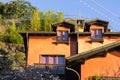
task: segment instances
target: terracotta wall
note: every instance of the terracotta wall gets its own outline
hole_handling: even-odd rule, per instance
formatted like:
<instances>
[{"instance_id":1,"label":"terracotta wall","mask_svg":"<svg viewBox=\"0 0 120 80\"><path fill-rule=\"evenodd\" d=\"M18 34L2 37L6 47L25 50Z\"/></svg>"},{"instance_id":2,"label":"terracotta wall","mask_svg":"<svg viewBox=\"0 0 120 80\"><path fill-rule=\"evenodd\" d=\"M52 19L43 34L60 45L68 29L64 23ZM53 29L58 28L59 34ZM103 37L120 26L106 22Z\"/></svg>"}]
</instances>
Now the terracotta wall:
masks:
<instances>
[{"instance_id":1,"label":"terracotta wall","mask_svg":"<svg viewBox=\"0 0 120 80\"><path fill-rule=\"evenodd\" d=\"M70 37L69 39L69 43L68 44L62 43L56 43L56 37L58 36L29 36L29 44L28 53L28 57L27 64L29 65L33 65L35 63L39 63L39 59L40 55L44 54L45 56L45 54L48 55L65 55L65 57L71 56L70 55ZM67 28L63 26L59 26L58 25L57 30L65 30L70 31L70 28Z\"/></svg>"},{"instance_id":2,"label":"terracotta wall","mask_svg":"<svg viewBox=\"0 0 120 80\"><path fill-rule=\"evenodd\" d=\"M65 55L65 57L71 56L70 55L70 45L68 44L60 43L56 44L56 36L31 36L29 37L29 41L28 56L28 60L27 61L28 65L32 65L34 63L39 63L39 57L42 53L43 54L46 55L44 54L53 55Z\"/></svg>"},{"instance_id":3,"label":"terracotta wall","mask_svg":"<svg viewBox=\"0 0 120 80\"><path fill-rule=\"evenodd\" d=\"M90 42L90 36L79 36L78 45L78 53L80 53L94 48L102 46L106 44L107 44L120 40L120 37L116 36L112 36L108 37L109 36L104 36L103 39L104 40L103 43L99 42Z\"/></svg>"},{"instance_id":4,"label":"terracotta wall","mask_svg":"<svg viewBox=\"0 0 120 80\"><path fill-rule=\"evenodd\" d=\"M70 32L70 28L67 28L63 26L59 26L58 25L57 30L68 30L66 31Z\"/></svg>"},{"instance_id":5,"label":"terracotta wall","mask_svg":"<svg viewBox=\"0 0 120 80\"><path fill-rule=\"evenodd\" d=\"M87 80L88 77L93 76L119 76L120 78L120 50L118 50L120 49L116 50L108 52L109 53L105 56L107 57L103 57L93 58L91 59L86 61L84 65L83 63L81 66L81 80Z\"/></svg>"},{"instance_id":6,"label":"terracotta wall","mask_svg":"<svg viewBox=\"0 0 120 80\"><path fill-rule=\"evenodd\" d=\"M86 80L89 76L94 76L99 75L103 76L101 75L106 76L114 76L117 71L119 70L120 66L120 61L119 63L120 58L120 50L118 49L119 51L116 51L108 52L107 56L103 58L102 57L96 58L91 59L85 62L86 63L82 65L81 68L81 76L82 80ZM83 37L79 37L79 41L78 50L79 53L82 52L92 49L97 47L102 46L106 44L107 44L118 41L120 40L120 37L116 36L104 36L104 41L103 43L97 42L91 42L91 43L89 42L90 38L89 36L85 36ZM120 72L119 73L120 75Z\"/></svg>"},{"instance_id":7,"label":"terracotta wall","mask_svg":"<svg viewBox=\"0 0 120 80\"><path fill-rule=\"evenodd\" d=\"M90 30L93 29L102 29L102 32L104 32L104 26L92 25L90 26Z\"/></svg>"}]
</instances>

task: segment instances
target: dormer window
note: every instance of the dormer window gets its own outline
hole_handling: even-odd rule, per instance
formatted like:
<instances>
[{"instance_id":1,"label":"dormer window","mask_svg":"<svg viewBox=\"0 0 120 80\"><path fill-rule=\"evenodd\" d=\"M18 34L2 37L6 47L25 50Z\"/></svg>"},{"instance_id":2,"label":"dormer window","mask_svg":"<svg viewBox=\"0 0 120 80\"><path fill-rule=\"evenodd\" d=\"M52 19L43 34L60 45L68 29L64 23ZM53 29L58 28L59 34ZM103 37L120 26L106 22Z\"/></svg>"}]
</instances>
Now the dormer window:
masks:
<instances>
[{"instance_id":1,"label":"dormer window","mask_svg":"<svg viewBox=\"0 0 120 80\"><path fill-rule=\"evenodd\" d=\"M94 41L99 41L102 42L100 41L104 42L103 41L102 29L92 29L91 32L91 40Z\"/></svg>"},{"instance_id":2,"label":"dormer window","mask_svg":"<svg viewBox=\"0 0 120 80\"><path fill-rule=\"evenodd\" d=\"M102 39L102 29L95 29L91 30L91 38L94 39Z\"/></svg>"},{"instance_id":3,"label":"dormer window","mask_svg":"<svg viewBox=\"0 0 120 80\"><path fill-rule=\"evenodd\" d=\"M68 31L65 31L61 30L57 32L57 41L68 41Z\"/></svg>"}]
</instances>

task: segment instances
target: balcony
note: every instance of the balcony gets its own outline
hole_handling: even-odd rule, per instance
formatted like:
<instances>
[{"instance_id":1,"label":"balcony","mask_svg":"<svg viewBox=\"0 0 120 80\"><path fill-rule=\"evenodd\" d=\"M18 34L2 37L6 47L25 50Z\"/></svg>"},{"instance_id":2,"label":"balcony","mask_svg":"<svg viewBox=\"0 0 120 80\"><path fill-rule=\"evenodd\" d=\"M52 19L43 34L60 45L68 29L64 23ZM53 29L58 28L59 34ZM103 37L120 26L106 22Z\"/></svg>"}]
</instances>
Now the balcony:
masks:
<instances>
[{"instance_id":1,"label":"balcony","mask_svg":"<svg viewBox=\"0 0 120 80\"><path fill-rule=\"evenodd\" d=\"M43 74L47 73L52 74L65 74L65 65L61 64L45 64L35 63L35 65L34 63L35 67L39 68L40 73Z\"/></svg>"}]
</instances>

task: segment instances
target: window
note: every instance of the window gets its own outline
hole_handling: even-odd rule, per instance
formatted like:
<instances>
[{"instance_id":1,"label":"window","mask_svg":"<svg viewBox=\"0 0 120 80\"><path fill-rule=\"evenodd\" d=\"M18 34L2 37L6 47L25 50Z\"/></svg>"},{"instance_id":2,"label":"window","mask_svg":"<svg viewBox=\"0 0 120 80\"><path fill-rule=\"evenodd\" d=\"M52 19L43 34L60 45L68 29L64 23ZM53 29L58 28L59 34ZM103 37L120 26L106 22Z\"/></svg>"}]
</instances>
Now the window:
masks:
<instances>
[{"instance_id":1,"label":"window","mask_svg":"<svg viewBox=\"0 0 120 80\"><path fill-rule=\"evenodd\" d=\"M41 55L40 58L40 67L42 70L40 71L45 70L43 71L48 70L52 73L57 74L64 74L65 72L65 56L63 55Z\"/></svg>"},{"instance_id":2,"label":"window","mask_svg":"<svg viewBox=\"0 0 120 80\"><path fill-rule=\"evenodd\" d=\"M40 63L43 64L65 64L65 57L62 55L54 56L56 55L42 55L40 58Z\"/></svg>"},{"instance_id":3,"label":"window","mask_svg":"<svg viewBox=\"0 0 120 80\"><path fill-rule=\"evenodd\" d=\"M68 39L68 31L58 31L57 34L57 40L60 41L67 41Z\"/></svg>"},{"instance_id":4,"label":"window","mask_svg":"<svg viewBox=\"0 0 120 80\"><path fill-rule=\"evenodd\" d=\"M91 30L91 38L94 39L102 39L102 29L95 29Z\"/></svg>"}]
</instances>

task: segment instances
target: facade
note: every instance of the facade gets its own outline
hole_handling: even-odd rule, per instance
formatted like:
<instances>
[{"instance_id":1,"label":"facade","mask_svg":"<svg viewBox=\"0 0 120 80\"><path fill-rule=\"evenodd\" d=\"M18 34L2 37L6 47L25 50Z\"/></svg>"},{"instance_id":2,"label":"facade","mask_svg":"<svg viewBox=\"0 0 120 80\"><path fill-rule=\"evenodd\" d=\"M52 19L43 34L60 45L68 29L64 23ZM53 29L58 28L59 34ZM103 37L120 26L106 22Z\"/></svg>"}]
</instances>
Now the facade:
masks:
<instances>
[{"instance_id":1,"label":"facade","mask_svg":"<svg viewBox=\"0 0 120 80\"><path fill-rule=\"evenodd\" d=\"M101 76L120 76L119 73L120 61L119 63L120 56L120 52L119 48L120 44L120 33L118 32L110 32L108 29L108 22L102 20L96 19L88 21L80 20L76 20L68 19L68 20L58 23L56 23L52 24L52 26L53 32L21 32L20 34L23 36L26 53L27 61L27 66L32 65L37 66L41 68L41 71L49 70L52 74L57 74L59 75L61 80L78 80L79 77L81 80L85 80L89 77L98 75Z\"/></svg>"}]
</instances>

